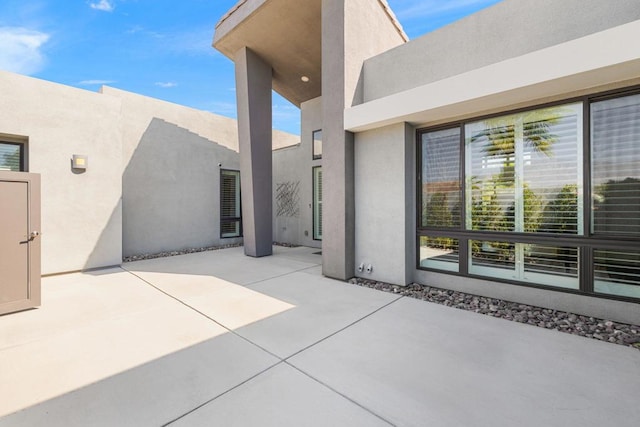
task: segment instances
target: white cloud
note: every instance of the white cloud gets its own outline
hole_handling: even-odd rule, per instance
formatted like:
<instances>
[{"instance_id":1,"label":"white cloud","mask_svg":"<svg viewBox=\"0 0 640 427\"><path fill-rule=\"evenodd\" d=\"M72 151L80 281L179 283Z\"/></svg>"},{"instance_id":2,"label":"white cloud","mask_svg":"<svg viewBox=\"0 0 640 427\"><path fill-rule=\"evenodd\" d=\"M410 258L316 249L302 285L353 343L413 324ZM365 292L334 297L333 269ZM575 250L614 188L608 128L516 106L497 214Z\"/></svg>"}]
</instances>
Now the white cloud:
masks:
<instances>
[{"instance_id":1,"label":"white cloud","mask_svg":"<svg viewBox=\"0 0 640 427\"><path fill-rule=\"evenodd\" d=\"M79 85L84 85L88 86L93 85L105 85L115 83L115 81L111 80L102 80L97 79L93 80L84 80L77 83Z\"/></svg>"},{"instance_id":2,"label":"white cloud","mask_svg":"<svg viewBox=\"0 0 640 427\"><path fill-rule=\"evenodd\" d=\"M42 46L50 39L50 35L45 33L20 27L0 27L0 68L9 71L29 75L34 74L41 70L45 62L45 58L41 50Z\"/></svg>"},{"instance_id":3,"label":"white cloud","mask_svg":"<svg viewBox=\"0 0 640 427\"><path fill-rule=\"evenodd\" d=\"M89 3L89 6L93 9L108 12L112 12L115 8L112 2L113 1L107 0L99 0L101 1Z\"/></svg>"},{"instance_id":4,"label":"white cloud","mask_svg":"<svg viewBox=\"0 0 640 427\"><path fill-rule=\"evenodd\" d=\"M163 88L170 88L178 86L178 84L174 82L156 82L155 85L160 87Z\"/></svg>"}]
</instances>

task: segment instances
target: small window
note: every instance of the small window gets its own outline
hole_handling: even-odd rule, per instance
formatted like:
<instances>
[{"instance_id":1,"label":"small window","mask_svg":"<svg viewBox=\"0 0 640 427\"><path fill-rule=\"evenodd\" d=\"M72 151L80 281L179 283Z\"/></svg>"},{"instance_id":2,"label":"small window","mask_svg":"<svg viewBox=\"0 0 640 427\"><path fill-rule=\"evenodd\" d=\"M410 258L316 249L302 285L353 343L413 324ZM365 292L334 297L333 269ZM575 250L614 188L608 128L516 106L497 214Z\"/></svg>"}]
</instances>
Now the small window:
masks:
<instances>
[{"instance_id":1,"label":"small window","mask_svg":"<svg viewBox=\"0 0 640 427\"><path fill-rule=\"evenodd\" d=\"M313 240L322 240L322 168L318 166L313 168Z\"/></svg>"},{"instance_id":2,"label":"small window","mask_svg":"<svg viewBox=\"0 0 640 427\"><path fill-rule=\"evenodd\" d=\"M230 238L242 236L241 205L240 192L240 172L232 170L221 170L220 214L221 218L221 238Z\"/></svg>"},{"instance_id":3,"label":"small window","mask_svg":"<svg viewBox=\"0 0 640 427\"><path fill-rule=\"evenodd\" d=\"M24 144L0 141L0 170L9 171L24 171Z\"/></svg>"},{"instance_id":4,"label":"small window","mask_svg":"<svg viewBox=\"0 0 640 427\"><path fill-rule=\"evenodd\" d=\"M321 159L322 157L322 130L317 130L313 132L313 160Z\"/></svg>"}]
</instances>

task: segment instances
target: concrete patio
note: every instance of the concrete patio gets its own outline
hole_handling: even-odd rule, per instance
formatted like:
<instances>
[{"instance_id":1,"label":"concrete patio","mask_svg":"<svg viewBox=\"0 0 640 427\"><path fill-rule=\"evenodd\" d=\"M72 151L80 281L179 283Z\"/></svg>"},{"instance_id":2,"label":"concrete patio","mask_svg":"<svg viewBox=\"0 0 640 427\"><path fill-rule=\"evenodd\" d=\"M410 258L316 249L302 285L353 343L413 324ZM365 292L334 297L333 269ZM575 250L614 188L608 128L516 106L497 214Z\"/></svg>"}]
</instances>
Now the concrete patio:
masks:
<instances>
[{"instance_id":1,"label":"concrete patio","mask_svg":"<svg viewBox=\"0 0 640 427\"><path fill-rule=\"evenodd\" d=\"M0 426L385 426L637 426L640 422L640 352L633 349L467 312L323 278L317 249L275 247L274 257L249 258L238 248L128 263L121 268L43 278L43 308L0 317Z\"/></svg>"}]
</instances>

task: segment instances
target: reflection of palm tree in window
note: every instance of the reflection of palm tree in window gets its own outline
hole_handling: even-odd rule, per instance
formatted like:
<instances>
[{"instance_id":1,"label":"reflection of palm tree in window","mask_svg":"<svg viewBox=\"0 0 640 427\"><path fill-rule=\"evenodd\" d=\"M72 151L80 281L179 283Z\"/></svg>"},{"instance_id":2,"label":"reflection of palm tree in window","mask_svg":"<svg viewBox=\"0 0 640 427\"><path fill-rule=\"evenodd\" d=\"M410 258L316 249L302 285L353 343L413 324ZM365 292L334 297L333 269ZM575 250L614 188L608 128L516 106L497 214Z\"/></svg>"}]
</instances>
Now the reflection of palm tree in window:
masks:
<instances>
[{"instance_id":1,"label":"reflection of palm tree in window","mask_svg":"<svg viewBox=\"0 0 640 427\"><path fill-rule=\"evenodd\" d=\"M499 182L503 185L510 187L514 185L515 165L516 137L517 130L513 117L500 117L484 120L484 129L471 136L471 144L486 139L486 145L481 149L487 157L487 161L494 159L503 159ZM558 136L552 133L551 127L558 124L566 114L560 107L552 109L538 110L525 113L518 117L517 121L522 123L522 136L525 150L541 153L549 157L553 157L553 146Z\"/></svg>"},{"instance_id":2,"label":"reflection of palm tree in window","mask_svg":"<svg viewBox=\"0 0 640 427\"><path fill-rule=\"evenodd\" d=\"M539 228L543 203L541 199L523 178L523 168L516 172L517 156L521 162L530 162L533 153L539 153L548 158L554 157L553 147L559 138L553 131L553 127L561 123L562 119L572 112L563 108L552 108L527 112L516 116L498 117L481 121L481 129L471 134L469 142L477 147L474 151L480 157L475 159L477 171L486 175L471 177L472 201L472 229L477 230L504 231L514 231L516 219L521 219L518 231L535 232ZM516 212L514 199L522 196L521 206L523 211L521 215ZM497 172L489 176L485 174L499 167ZM519 190L516 185L519 176L521 182Z\"/></svg>"}]
</instances>

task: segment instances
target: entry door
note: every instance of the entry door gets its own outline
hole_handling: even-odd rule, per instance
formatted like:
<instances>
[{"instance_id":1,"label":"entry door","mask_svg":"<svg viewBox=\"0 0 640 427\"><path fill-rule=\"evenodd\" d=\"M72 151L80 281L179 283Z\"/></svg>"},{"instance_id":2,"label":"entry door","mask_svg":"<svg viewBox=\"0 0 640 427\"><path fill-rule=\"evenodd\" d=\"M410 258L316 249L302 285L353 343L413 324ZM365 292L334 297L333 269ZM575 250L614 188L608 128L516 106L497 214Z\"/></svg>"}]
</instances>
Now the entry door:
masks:
<instances>
[{"instance_id":1,"label":"entry door","mask_svg":"<svg viewBox=\"0 0 640 427\"><path fill-rule=\"evenodd\" d=\"M40 203L40 176L36 174L17 172L10 172L0 171L0 315L35 307L40 305Z\"/></svg>"}]
</instances>

